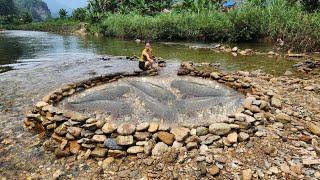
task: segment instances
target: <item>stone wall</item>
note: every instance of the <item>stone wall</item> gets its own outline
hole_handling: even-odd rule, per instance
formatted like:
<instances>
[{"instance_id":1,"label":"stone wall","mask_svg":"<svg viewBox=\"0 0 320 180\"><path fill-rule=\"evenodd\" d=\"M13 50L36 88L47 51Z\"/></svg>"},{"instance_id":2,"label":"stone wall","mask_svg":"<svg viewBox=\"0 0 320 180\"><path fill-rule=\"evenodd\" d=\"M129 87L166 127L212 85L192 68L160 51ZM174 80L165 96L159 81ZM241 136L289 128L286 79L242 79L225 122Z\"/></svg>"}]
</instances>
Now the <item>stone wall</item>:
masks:
<instances>
[{"instance_id":1,"label":"stone wall","mask_svg":"<svg viewBox=\"0 0 320 180\"><path fill-rule=\"evenodd\" d=\"M254 75L247 72L240 72L233 74L197 70L196 66L191 63L186 63L181 65L177 75L188 75L215 81L222 83L239 91L245 93L246 97L241 111L230 115L225 122L214 123L208 126L200 126L196 124L187 127L169 126L165 124L157 122L150 122L138 124L116 124L111 122L106 119L99 119L75 112L55 107L62 99L95 86L116 81L121 78L141 75L140 73L116 74L111 74L97 77L76 83L65 84L56 90L50 93L34 106L31 112L28 113L24 122L26 127L37 131L42 136L47 139L43 145L48 150L54 151L57 157L63 157L71 155L77 155L85 158L94 157L121 157L130 154L134 154L143 153L147 155L160 156L171 149L185 148L188 150L199 149L200 153L204 153L211 147L217 147L232 146L238 142L247 141L252 136L266 136L265 132L254 127L265 123L269 120L275 120L286 123L291 121L291 117L281 112L282 103L281 98L271 92L257 89L248 77Z\"/></svg>"}]
</instances>

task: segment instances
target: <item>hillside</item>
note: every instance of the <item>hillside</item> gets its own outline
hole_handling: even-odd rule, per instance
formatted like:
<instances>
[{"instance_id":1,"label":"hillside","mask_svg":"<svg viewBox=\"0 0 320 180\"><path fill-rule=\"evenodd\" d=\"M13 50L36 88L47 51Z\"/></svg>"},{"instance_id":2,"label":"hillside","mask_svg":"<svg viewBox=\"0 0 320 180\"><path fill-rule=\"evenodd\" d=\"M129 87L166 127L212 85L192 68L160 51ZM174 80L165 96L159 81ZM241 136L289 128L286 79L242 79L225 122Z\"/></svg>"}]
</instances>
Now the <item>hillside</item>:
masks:
<instances>
[{"instance_id":1,"label":"hillside","mask_svg":"<svg viewBox=\"0 0 320 180\"><path fill-rule=\"evenodd\" d=\"M15 6L18 13L25 12L29 12L32 16L35 22L36 21L41 21L49 19L51 17L51 13L46 3L41 0L13 0Z\"/></svg>"}]
</instances>

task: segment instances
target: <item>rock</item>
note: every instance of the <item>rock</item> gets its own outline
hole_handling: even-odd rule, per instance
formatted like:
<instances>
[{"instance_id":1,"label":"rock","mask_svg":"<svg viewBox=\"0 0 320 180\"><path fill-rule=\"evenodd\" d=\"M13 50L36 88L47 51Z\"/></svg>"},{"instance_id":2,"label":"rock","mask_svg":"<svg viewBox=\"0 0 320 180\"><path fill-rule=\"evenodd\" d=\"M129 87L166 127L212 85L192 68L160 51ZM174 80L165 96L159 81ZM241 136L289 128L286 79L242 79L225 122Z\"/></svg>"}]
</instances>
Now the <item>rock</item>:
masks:
<instances>
[{"instance_id":1,"label":"rock","mask_svg":"<svg viewBox=\"0 0 320 180\"><path fill-rule=\"evenodd\" d=\"M177 141L174 141L172 147L172 148L177 149L181 149L179 148L183 147L183 144Z\"/></svg>"},{"instance_id":2,"label":"rock","mask_svg":"<svg viewBox=\"0 0 320 180\"><path fill-rule=\"evenodd\" d=\"M278 174L280 172L278 168L275 166L273 166L268 170L275 174Z\"/></svg>"},{"instance_id":3,"label":"rock","mask_svg":"<svg viewBox=\"0 0 320 180\"><path fill-rule=\"evenodd\" d=\"M320 126L315 124L316 123L308 123L308 129L314 134L318 136L320 136Z\"/></svg>"},{"instance_id":4,"label":"rock","mask_svg":"<svg viewBox=\"0 0 320 180\"><path fill-rule=\"evenodd\" d=\"M67 134L67 126L64 124L62 124L54 130L55 133L61 136L63 136Z\"/></svg>"},{"instance_id":5,"label":"rock","mask_svg":"<svg viewBox=\"0 0 320 180\"><path fill-rule=\"evenodd\" d=\"M196 135L199 136L207 135L209 132L208 128L200 126L200 128L199 126L196 130Z\"/></svg>"},{"instance_id":6,"label":"rock","mask_svg":"<svg viewBox=\"0 0 320 180\"><path fill-rule=\"evenodd\" d=\"M135 131L135 126L131 124L125 124L127 123L119 125L119 127L117 129L118 134L126 136L127 135L132 135Z\"/></svg>"},{"instance_id":7,"label":"rock","mask_svg":"<svg viewBox=\"0 0 320 180\"><path fill-rule=\"evenodd\" d=\"M215 141L220 139L220 136L215 135L211 135L207 137L206 138L205 140L200 143L202 144L209 145L213 143Z\"/></svg>"},{"instance_id":8,"label":"rock","mask_svg":"<svg viewBox=\"0 0 320 180\"><path fill-rule=\"evenodd\" d=\"M284 74L286 76L290 76L294 74L291 72L292 71L286 70Z\"/></svg>"},{"instance_id":9,"label":"rock","mask_svg":"<svg viewBox=\"0 0 320 180\"><path fill-rule=\"evenodd\" d=\"M53 175L52 177L54 180L59 179L59 177L64 173L60 170L57 170Z\"/></svg>"},{"instance_id":10,"label":"rock","mask_svg":"<svg viewBox=\"0 0 320 180\"><path fill-rule=\"evenodd\" d=\"M111 157L119 158L124 157L128 154L124 151L118 150L109 150L108 152L108 156Z\"/></svg>"},{"instance_id":11,"label":"rock","mask_svg":"<svg viewBox=\"0 0 320 180\"><path fill-rule=\"evenodd\" d=\"M129 135L131 136L118 136L116 139L116 143L119 145L127 146L128 145L132 145L133 143L133 136Z\"/></svg>"},{"instance_id":12,"label":"rock","mask_svg":"<svg viewBox=\"0 0 320 180\"><path fill-rule=\"evenodd\" d=\"M152 155L155 156L159 156L163 154L169 150L169 149L168 145L164 144L166 143L160 142L158 143L154 146L154 147L152 151Z\"/></svg>"},{"instance_id":13,"label":"rock","mask_svg":"<svg viewBox=\"0 0 320 180\"><path fill-rule=\"evenodd\" d=\"M72 113L70 118L71 120L83 122L87 120L88 119L90 118L85 115L78 113Z\"/></svg>"},{"instance_id":14,"label":"rock","mask_svg":"<svg viewBox=\"0 0 320 180\"><path fill-rule=\"evenodd\" d=\"M138 131L143 131L148 129L149 127L149 123L148 122L144 122L140 124L136 127L137 132Z\"/></svg>"},{"instance_id":15,"label":"rock","mask_svg":"<svg viewBox=\"0 0 320 180\"><path fill-rule=\"evenodd\" d=\"M161 123L159 126L158 130L161 131L170 131L170 127L168 125Z\"/></svg>"},{"instance_id":16,"label":"rock","mask_svg":"<svg viewBox=\"0 0 320 180\"><path fill-rule=\"evenodd\" d=\"M203 144L203 145L200 146L199 150L199 154L202 155L206 155L208 150L209 150L208 146Z\"/></svg>"},{"instance_id":17,"label":"rock","mask_svg":"<svg viewBox=\"0 0 320 180\"><path fill-rule=\"evenodd\" d=\"M62 150L61 148L56 148L55 153L56 157L59 158L66 157L70 155L70 151L69 148L66 148Z\"/></svg>"},{"instance_id":18,"label":"rock","mask_svg":"<svg viewBox=\"0 0 320 180\"><path fill-rule=\"evenodd\" d=\"M278 108L281 108L282 107L282 103L280 99L274 96L271 98L271 106Z\"/></svg>"},{"instance_id":19,"label":"rock","mask_svg":"<svg viewBox=\"0 0 320 180\"><path fill-rule=\"evenodd\" d=\"M75 127L69 127L67 131L73 136L75 137L79 137L81 133L82 129L83 128Z\"/></svg>"},{"instance_id":20,"label":"rock","mask_svg":"<svg viewBox=\"0 0 320 180\"><path fill-rule=\"evenodd\" d=\"M210 75L211 78L216 80L219 79L220 79L220 77L218 73L216 72L211 72Z\"/></svg>"},{"instance_id":21,"label":"rock","mask_svg":"<svg viewBox=\"0 0 320 180\"><path fill-rule=\"evenodd\" d=\"M105 135L94 135L92 138L93 141L100 143L104 143L107 139Z\"/></svg>"},{"instance_id":22,"label":"rock","mask_svg":"<svg viewBox=\"0 0 320 180\"><path fill-rule=\"evenodd\" d=\"M190 131L190 135L193 136L197 135L196 134L196 129L191 129Z\"/></svg>"},{"instance_id":23,"label":"rock","mask_svg":"<svg viewBox=\"0 0 320 180\"><path fill-rule=\"evenodd\" d=\"M134 136L137 140L142 141L149 139L152 135L151 133L147 132L136 132L134 135Z\"/></svg>"},{"instance_id":24,"label":"rock","mask_svg":"<svg viewBox=\"0 0 320 180\"><path fill-rule=\"evenodd\" d=\"M113 157L110 157L106 158L106 159L102 161L102 168L105 169L109 169L110 165L115 161L115 158Z\"/></svg>"},{"instance_id":25,"label":"rock","mask_svg":"<svg viewBox=\"0 0 320 180\"><path fill-rule=\"evenodd\" d=\"M240 142L248 140L250 136L249 135L249 134L242 132L240 132L238 138L238 139Z\"/></svg>"},{"instance_id":26,"label":"rock","mask_svg":"<svg viewBox=\"0 0 320 180\"><path fill-rule=\"evenodd\" d=\"M213 165L207 169L208 173L213 176L218 175L220 171L219 167L215 165Z\"/></svg>"},{"instance_id":27,"label":"rock","mask_svg":"<svg viewBox=\"0 0 320 180\"><path fill-rule=\"evenodd\" d=\"M233 52L236 52L240 49L238 47L234 47L230 50Z\"/></svg>"},{"instance_id":28,"label":"rock","mask_svg":"<svg viewBox=\"0 0 320 180\"><path fill-rule=\"evenodd\" d=\"M245 169L247 170L243 170L242 173L242 180L251 180L253 175L253 173L251 169Z\"/></svg>"},{"instance_id":29,"label":"rock","mask_svg":"<svg viewBox=\"0 0 320 180\"><path fill-rule=\"evenodd\" d=\"M282 122L283 123L287 123L291 122L291 117L288 115L284 113L280 113L275 116L276 121Z\"/></svg>"},{"instance_id":30,"label":"rock","mask_svg":"<svg viewBox=\"0 0 320 180\"><path fill-rule=\"evenodd\" d=\"M218 135L224 135L230 132L231 128L230 128L229 124L223 123L215 123L211 125L210 124L209 129L210 133Z\"/></svg>"},{"instance_id":31,"label":"rock","mask_svg":"<svg viewBox=\"0 0 320 180\"><path fill-rule=\"evenodd\" d=\"M305 89L303 90L310 91L311 91L315 89L314 86L307 86L303 88Z\"/></svg>"},{"instance_id":32,"label":"rock","mask_svg":"<svg viewBox=\"0 0 320 180\"><path fill-rule=\"evenodd\" d=\"M48 103L43 101L38 101L40 102L37 102L35 106L40 109L43 107L48 105Z\"/></svg>"},{"instance_id":33,"label":"rock","mask_svg":"<svg viewBox=\"0 0 320 180\"><path fill-rule=\"evenodd\" d=\"M170 133L162 131L158 132L158 138L163 142L168 145L172 145L174 141L174 135Z\"/></svg>"},{"instance_id":34,"label":"rock","mask_svg":"<svg viewBox=\"0 0 320 180\"><path fill-rule=\"evenodd\" d=\"M234 133L230 133L227 137L227 140L232 144L236 143L238 138L238 134L236 132L232 132Z\"/></svg>"},{"instance_id":35,"label":"rock","mask_svg":"<svg viewBox=\"0 0 320 180\"><path fill-rule=\"evenodd\" d=\"M144 151L146 155L150 155L152 153L152 149L153 149L156 143L154 140L149 140L145 146L144 147Z\"/></svg>"},{"instance_id":36,"label":"rock","mask_svg":"<svg viewBox=\"0 0 320 180\"><path fill-rule=\"evenodd\" d=\"M153 133L157 131L159 127L159 124L155 122L151 122L148 129L148 132Z\"/></svg>"},{"instance_id":37,"label":"rock","mask_svg":"<svg viewBox=\"0 0 320 180\"><path fill-rule=\"evenodd\" d=\"M189 142L189 144L188 142L186 146L187 150L197 149L198 148L198 144L195 142Z\"/></svg>"},{"instance_id":38,"label":"rock","mask_svg":"<svg viewBox=\"0 0 320 180\"><path fill-rule=\"evenodd\" d=\"M117 129L117 125L114 123L105 123L102 128L102 131L107 134L111 134L112 133Z\"/></svg>"},{"instance_id":39,"label":"rock","mask_svg":"<svg viewBox=\"0 0 320 180\"><path fill-rule=\"evenodd\" d=\"M94 157L105 157L107 155L108 151L106 148L96 147L91 153L90 155Z\"/></svg>"},{"instance_id":40,"label":"rock","mask_svg":"<svg viewBox=\"0 0 320 180\"><path fill-rule=\"evenodd\" d=\"M98 129L100 129L104 126L105 122L106 121L100 120L98 120L95 124Z\"/></svg>"},{"instance_id":41,"label":"rock","mask_svg":"<svg viewBox=\"0 0 320 180\"><path fill-rule=\"evenodd\" d=\"M145 152L144 151L144 147L138 146L131 146L133 147L129 147L127 150L127 153L132 154L136 154Z\"/></svg>"},{"instance_id":42,"label":"rock","mask_svg":"<svg viewBox=\"0 0 320 180\"><path fill-rule=\"evenodd\" d=\"M69 148L71 153L74 154L78 154L79 150L80 152L81 146L77 141L69 141Z\"/></svg>"},{"instance_id":43,"label":"rock","mask_svg":"<svg viewBox=\"0 0 320 180\"><path fill-rule=\"evenodd\" d=\"M176 127L171 129L171 134L173 134L176 140L180 142L184 140L189 134L190 130L188 128L180 127Z\"/></svg>"}]
</instances>

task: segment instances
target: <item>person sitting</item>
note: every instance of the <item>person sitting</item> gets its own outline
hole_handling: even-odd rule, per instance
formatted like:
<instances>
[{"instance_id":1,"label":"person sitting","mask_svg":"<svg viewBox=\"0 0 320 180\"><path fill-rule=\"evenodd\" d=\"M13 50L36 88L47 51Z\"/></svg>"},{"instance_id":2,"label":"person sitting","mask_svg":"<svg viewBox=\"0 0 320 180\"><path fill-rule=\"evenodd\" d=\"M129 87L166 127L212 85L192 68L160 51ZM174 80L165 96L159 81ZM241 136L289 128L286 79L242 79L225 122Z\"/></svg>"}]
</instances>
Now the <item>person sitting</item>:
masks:
<instances>
[{"instance_id":1,"label":"person sitting","mask_svg":"<svg viewBox=\"0 0 320 180\"><path fill-rule=\"evenodd\" d=\"M142 52L141 59L140 57L139 64L139 68L144 71L154 68L155 69L157 69L157 65L155 61L153 59L152 53L152 49L150 41L146 41L145 43L145 47L143 51Z\"/></svg>"}]
</instances>

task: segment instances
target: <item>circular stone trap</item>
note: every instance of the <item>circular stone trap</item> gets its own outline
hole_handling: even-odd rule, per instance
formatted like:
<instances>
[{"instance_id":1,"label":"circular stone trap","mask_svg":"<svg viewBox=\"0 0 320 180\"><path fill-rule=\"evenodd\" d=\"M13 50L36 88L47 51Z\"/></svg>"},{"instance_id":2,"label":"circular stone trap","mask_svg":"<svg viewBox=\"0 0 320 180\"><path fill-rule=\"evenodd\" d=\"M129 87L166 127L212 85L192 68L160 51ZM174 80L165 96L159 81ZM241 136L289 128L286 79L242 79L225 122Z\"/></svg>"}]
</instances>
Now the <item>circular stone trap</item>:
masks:
<instances>
[{"instance_id":1,"label":"circular stone trap","mask_svg":"<svg viewBox=\"0 0 320 180\"><path fill-rule=\"evenodd\" d=\"M242 107L242 103L244 99L243 95L232 89L214 81L192 77L180 77L175 76L171 77L138 77L124 78L114 82L105 84L89 89L65 99L58 105L62 108L82 113L99 118L108 118L117 124L127 122L135 124L143 122L152 122L156 121L168 124L183 125L208 125L217 122L222 122L228 119L227 115L235 113Z\"/></svg>"}]
</instances>

